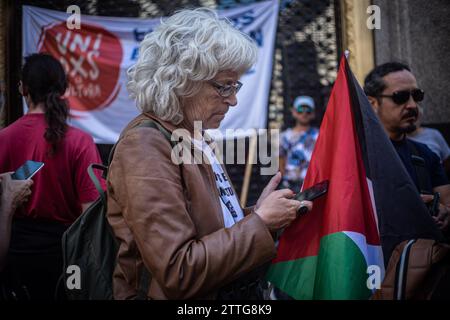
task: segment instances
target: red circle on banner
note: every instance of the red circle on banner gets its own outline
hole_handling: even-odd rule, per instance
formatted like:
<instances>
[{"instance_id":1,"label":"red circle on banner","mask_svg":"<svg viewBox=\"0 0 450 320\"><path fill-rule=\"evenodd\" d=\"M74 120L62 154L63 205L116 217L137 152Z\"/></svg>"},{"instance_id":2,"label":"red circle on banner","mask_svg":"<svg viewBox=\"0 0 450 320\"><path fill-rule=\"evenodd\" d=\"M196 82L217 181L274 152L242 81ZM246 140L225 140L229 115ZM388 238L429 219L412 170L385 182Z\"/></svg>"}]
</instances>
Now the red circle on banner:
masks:
<instances>
[{"instance_id":1,"label":"red circle on banner","mask_svg":"<svg viewBox=\"0 0 450 320\"><path fill-rule=\"evenodd\" d=\"M71 109L83 111L90 111L107 107L116 97L120 89L119 78L123 52L120 41L114 34L99 26L88 24L81 24L79 29L68 30L65 21L48 27L43 30L38 48L38 52L45 52L50 54L61 62L64 67L68 77L69 85L67 95Z\"/></svg>"}]
</instances>

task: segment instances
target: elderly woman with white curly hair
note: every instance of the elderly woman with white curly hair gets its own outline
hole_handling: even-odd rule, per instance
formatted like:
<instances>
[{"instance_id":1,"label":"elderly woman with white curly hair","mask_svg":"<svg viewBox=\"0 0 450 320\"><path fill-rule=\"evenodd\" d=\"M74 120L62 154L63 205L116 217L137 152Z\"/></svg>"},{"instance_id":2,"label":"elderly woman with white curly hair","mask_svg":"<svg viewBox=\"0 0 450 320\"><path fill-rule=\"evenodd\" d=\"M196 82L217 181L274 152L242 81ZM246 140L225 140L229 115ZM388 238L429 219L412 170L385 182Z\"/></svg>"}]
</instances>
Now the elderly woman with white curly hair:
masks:
<instances>
[{"instance_id":1,"label":"elderly woman with white curly hair","mask_svg":"<svg viewBox=\"0 0 450 320\"><path fill-rule=\"evenodd\" d=\"M195 140L194 121L201 121L203 129L218 128L229 108L237 104L236 95L242 85L238 80L256 61L257 47L250 38L236 29L227 21L219 18L211 9L182 10L162 22L158 28L146 36L140 45L138 62L128 71L129 77L128 88L142 113L130 123L122 133L114 153L108 176L108 220L120 245L114 275L114 299L135 299L143 289L145 298L156 299L228 299L263 298L255 290L262 275L258 270L272 259L276 253L274 240L271 233L287 226L296 218L297 211L302 205L311 210L312 203L295 201L291 190L275 190L281 179L279 172L268 184L254 207L241 208L224 167L218 161L207 142ZM182 129L191 135L193 146L209 160L201 163L175 163L172 159L172 144L169 136L177 129ZM223 187L234 192L224 193Z\"/></svg>"}]
</instances>

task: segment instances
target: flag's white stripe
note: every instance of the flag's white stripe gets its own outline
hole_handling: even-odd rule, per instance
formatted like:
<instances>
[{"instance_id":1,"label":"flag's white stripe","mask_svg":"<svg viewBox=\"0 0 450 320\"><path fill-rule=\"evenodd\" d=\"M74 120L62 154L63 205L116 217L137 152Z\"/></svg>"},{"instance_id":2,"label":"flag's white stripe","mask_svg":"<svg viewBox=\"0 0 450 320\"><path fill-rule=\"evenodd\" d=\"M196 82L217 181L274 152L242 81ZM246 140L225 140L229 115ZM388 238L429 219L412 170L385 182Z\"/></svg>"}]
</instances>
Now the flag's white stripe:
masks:
<instances>
[{"instance_id":1,"label":"flag's white stripe","mask_svg":"<svg viewBox=\"0 0 450 320\"><path fill-rule=\"evenodd\" d=\"M372 181L368 178L366 176L366 179L369 191L372 207L374 215L374 218L376 222L376 226L377 228L378 234L380 234L379 229L378 218L377 213L376 204L374 196L373 187Z\"/></svg>"},{"instance_id":2,"label":"flag's white stripe","mask_svg":"<svg viewBox=\"0 0 450 320\"><path fill-rule=\"evenodd\" d=\"M363 234L351 231L343 231L349 238L353 240L358 247L362 253L368 266L375 265L379 267L381 272L381 282L384 278L385 272L383 254L382 249L380 245L371 245L367 244L366 238Z\"/></svg>"},{"instance_id":3,"label":"flag's white stripe","mask_svg":"<svg viewBox=\"0 0 450 320\"><path fill-rule=\"evenodd\" d=\"M367 184L371 201L373 212L373 216L376 223L376 226L378 234L380 237L379 225L377 211L372 182L367 176L366 178ZM366 261L372 261L376 260L380 262L378 264L380 267L382 272L382 276L381 278L383 281L385 272L384 265L384 258L382 248L381 246L377 246L379 249L375 251L371 251L375 253L375 256L366 260ZM370 266L369 262L368 263ZM371 263L374 264L376 263Z\"/></svg>"}]
</instances>

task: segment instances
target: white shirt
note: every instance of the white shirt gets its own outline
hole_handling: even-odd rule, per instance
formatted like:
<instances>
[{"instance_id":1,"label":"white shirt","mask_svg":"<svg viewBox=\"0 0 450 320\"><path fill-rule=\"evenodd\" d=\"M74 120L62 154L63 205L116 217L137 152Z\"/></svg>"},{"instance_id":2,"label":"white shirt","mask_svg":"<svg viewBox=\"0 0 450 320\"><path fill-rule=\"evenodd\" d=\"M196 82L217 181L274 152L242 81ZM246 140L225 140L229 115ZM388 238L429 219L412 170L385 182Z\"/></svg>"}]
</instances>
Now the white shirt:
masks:
<instances>
[{"instance_id":1,"label":"white shirt","mask_svg":"<svg viewBox=\"0 0 450 320\"><path fill-rule=\"evenodd\" d=\"M207 158L209 163L211 166L215 176L216 185L219 195L219 201L221 204L225 227L228 228L245 217L239 203L238 199L222 167L213 151L205 141L193 140L195 146L199 149L203 151Z\"/></svg>"}]
</instances>

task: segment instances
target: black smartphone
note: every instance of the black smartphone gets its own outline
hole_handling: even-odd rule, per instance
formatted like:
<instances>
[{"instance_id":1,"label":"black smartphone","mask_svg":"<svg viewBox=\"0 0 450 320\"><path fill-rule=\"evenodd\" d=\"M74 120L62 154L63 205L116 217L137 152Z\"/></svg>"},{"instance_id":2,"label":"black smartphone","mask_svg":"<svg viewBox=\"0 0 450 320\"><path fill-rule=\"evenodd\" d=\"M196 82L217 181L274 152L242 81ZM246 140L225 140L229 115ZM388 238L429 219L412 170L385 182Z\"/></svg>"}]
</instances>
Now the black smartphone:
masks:
<instances>
[{"instance_id":1,"label":"black smartphone","mask_svg":"<svg viewBox=\"0 0 450 320\"><path fill-rule=\"evenodd\" d=\"M322 196L327 193L328 190L329 180L325 180L325 181L320 182L307 189L303 191L302 191L295 196L295 199L299 201L307 200L308 201L312 201L321 196Z\"/></svg>"},{"instance_id":2,"label":"black smartphone","mask_svg":"<svg viewBox=\"0 0 450 320\"><path fill-rule=\"evenodd\" d=\"M320 182L305 190L298 193L295 197L296 200L301 201L305 200L310 201L317 199L317 198L326 194L328 190L329 180L325 180L325 181ZM301 215L305 214L308 210L306 206L302 206L297 210L298 215Z\"/></svg>"},{"instance_id":3,"label":"black smartphone","mask_svg":"<svg viewBox=\"0 0 450 320\"><path fill-rule=\"evenodd\" d=\"M45 163L28 160L11 175L11 178L15 180L25 180L30 179L45 165L43 164Z\"/></svg>"}]
</instances>

